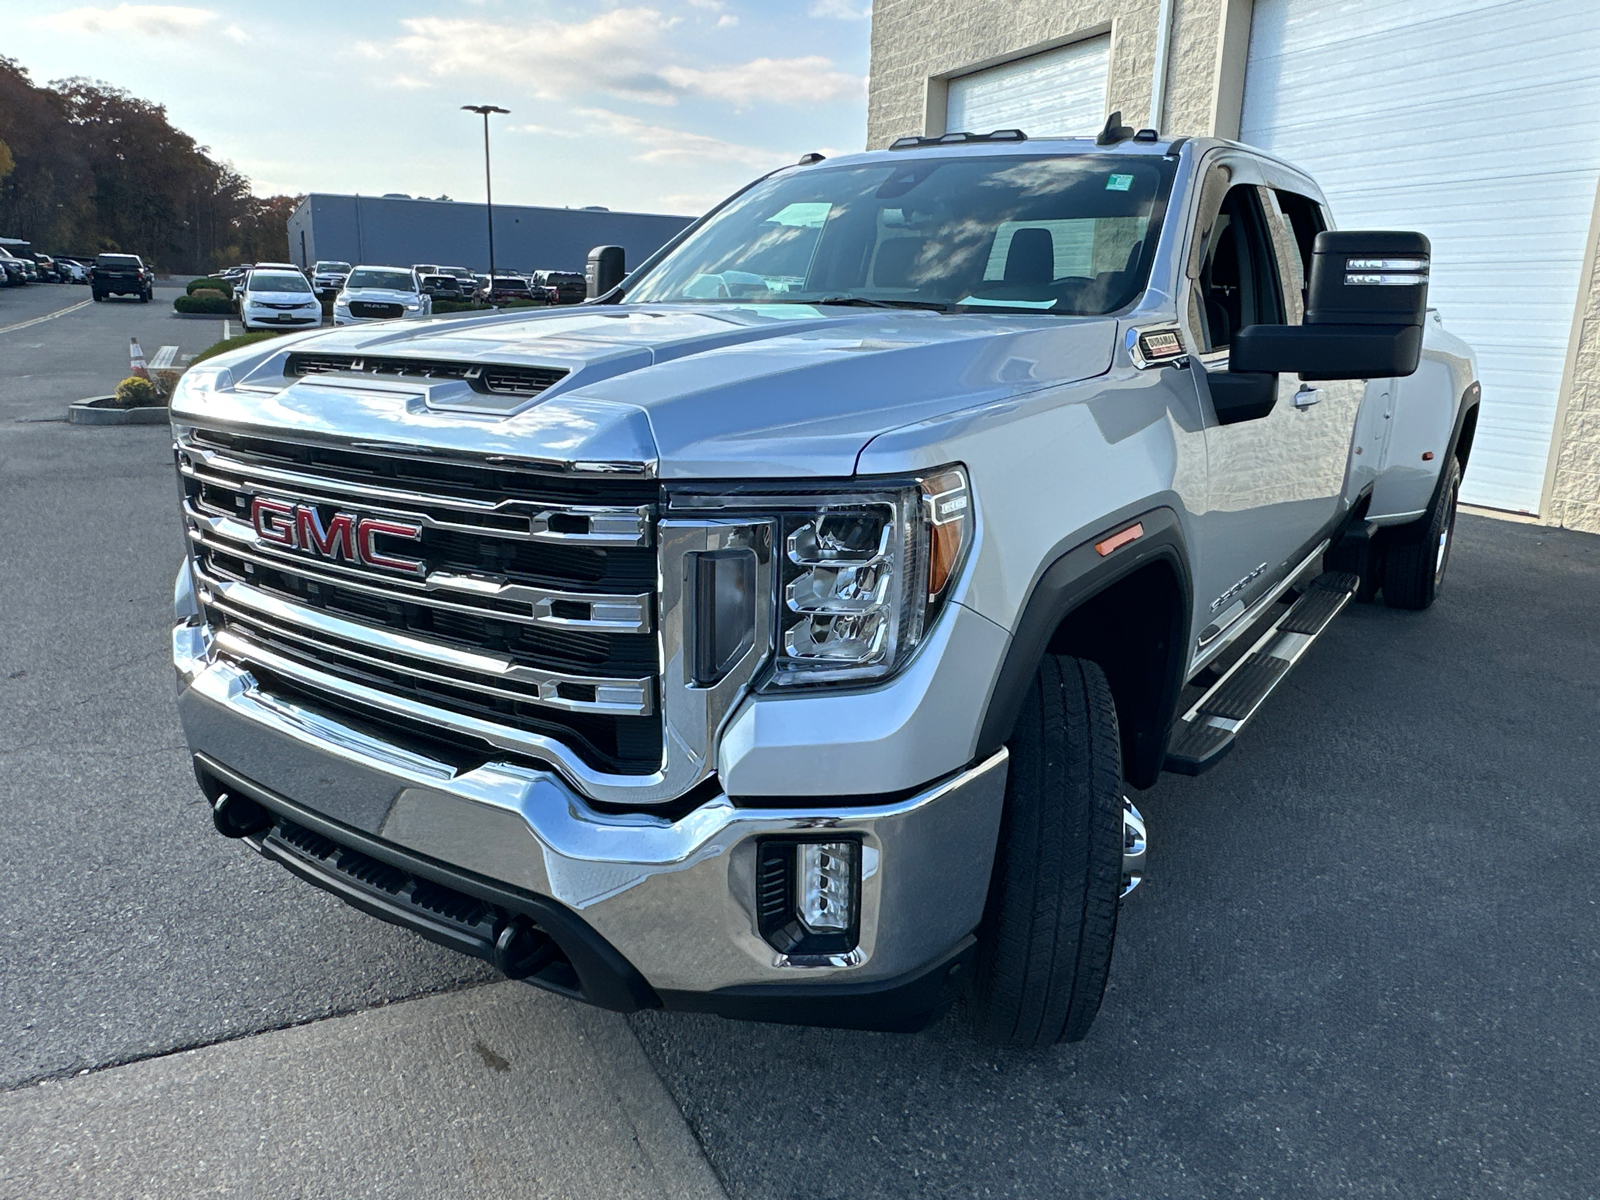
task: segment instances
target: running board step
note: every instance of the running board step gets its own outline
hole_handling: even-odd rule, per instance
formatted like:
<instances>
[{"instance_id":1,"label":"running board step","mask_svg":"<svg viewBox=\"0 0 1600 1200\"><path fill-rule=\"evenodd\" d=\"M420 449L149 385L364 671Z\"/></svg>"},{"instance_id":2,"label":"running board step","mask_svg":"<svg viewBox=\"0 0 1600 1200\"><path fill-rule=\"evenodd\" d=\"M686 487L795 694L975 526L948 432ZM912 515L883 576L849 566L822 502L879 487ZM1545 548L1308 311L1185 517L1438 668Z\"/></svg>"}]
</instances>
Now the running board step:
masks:
<instances>
[{"instance_id":1,"label":"running board step","mask_svg":"<svg viewBox=\"0 0 1600 1200\"><path fill-rule=\"evenodd\" d=\"M1237 735L1296 663L1355 595L1361 581L1356 574L1328 572L1312 580L1298 600L1176 723L1165 761L1166 771L1197 776L1216 764L1233 746Z\"/></svg>"}]
</instances>

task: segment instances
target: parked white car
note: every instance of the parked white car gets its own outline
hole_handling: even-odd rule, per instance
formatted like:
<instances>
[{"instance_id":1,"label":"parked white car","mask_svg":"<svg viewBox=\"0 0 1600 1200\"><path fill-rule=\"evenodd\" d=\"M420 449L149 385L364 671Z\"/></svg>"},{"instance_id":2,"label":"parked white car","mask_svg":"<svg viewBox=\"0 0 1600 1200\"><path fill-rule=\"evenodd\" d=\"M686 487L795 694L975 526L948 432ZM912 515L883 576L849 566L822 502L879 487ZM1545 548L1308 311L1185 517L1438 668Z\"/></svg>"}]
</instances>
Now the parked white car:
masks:
<instances>
[{"instance_id":1,"label":"parked white car","mask_svg":"<svg viewBox=\"0 0 1600 1200\"><path fill-rule=\"evenodd\" d=\"M321 305L305 276L297 270L267 270L256 268L249 273L240 300L241 319L246 332L273 328L319 326L322 320Z\"/></svg>"},{"instance_id":2,"label":"parked white car","mask_svg":"<svg viewBox=\"0 0 1600 1200\"><path fill-rule=\"evenodd\" d=\"M422 292L419 277L409 268L360 265L352 270L334 304L334 324L340 326L378 320L409 319L431 316L432 298Z\"/></svg>"}]
</instances>

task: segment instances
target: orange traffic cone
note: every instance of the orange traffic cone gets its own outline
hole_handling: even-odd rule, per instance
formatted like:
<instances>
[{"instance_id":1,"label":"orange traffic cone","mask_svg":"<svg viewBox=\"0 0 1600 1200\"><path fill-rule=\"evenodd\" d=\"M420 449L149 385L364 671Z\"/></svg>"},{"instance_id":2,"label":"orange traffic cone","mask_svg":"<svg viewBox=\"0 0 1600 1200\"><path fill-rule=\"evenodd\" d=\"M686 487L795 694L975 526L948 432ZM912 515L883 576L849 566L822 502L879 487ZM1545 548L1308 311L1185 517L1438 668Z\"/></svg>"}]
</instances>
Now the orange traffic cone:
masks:
<instances>
[{"instance_id":1,"label":"orange traffic cone","mask_svg":"<svg viewBox=\"0 0 1600 1200\"><path fill-rule=\"evenodd\" d=\"M146 357L135 336L130 341L130 375L142 378L149 379Z\"/></svg>"}]
</instances>

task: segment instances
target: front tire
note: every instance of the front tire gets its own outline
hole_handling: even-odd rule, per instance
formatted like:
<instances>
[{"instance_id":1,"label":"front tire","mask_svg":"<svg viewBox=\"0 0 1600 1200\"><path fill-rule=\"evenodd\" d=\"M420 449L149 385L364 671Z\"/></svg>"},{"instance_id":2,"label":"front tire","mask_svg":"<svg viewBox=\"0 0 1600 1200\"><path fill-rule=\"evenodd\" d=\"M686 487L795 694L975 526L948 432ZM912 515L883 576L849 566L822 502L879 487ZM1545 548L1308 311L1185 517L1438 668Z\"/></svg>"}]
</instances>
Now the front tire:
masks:
<instances>
[{"instance_id":1,"label":"front tire","mask_svg":"<svg viewBox=\"0 0 1600 1200\"><path fill-rule=\"evenodd\" d=\"M988 1040L1020 1046L1040 1046L1083 1039L1091 1026L1104 994L1113 948L1122 888L1123 810L1120 744L1115 706L1103 671L1091 661L1046 655L1032 683L1010 742L1010 771L989 896L982 925L970 999L976 1029Z\"/></svg>"},{"instance_id":2,"label":"front tire","mask_svg":"<svg viewBox=\"0 0 1600 1200\"><path fill-rule=\"evenodd\" d=\"M1447 459L1433 503L1428 512L1416 521L1393 531L1387 543L1383 569L1383 594L1387 604L1401 609L1422 610L1430 607L1437 597L1448 565L1455 527L1461 477L1459 465L1453 455Z\"/></svg>"}]
</instances>

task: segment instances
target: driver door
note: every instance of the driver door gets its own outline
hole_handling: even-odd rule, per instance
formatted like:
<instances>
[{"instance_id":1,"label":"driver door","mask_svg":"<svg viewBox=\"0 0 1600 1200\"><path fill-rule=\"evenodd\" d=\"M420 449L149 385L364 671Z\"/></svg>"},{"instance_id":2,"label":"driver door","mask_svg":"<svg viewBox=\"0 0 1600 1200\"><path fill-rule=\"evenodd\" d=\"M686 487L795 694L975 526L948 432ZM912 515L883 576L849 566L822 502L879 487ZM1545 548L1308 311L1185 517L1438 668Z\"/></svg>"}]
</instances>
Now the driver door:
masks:
<instances>
[{"instance_id":1,"label":"driver door","mask_svg":"<svg viewBox=\"0 0 1600 1200\"><path fill-rule=\"evenodd\" d=\"M1239 330L1253 324L1297 324L1304 319L1304 269L1294 235L1274 195L1253 170L1249 157L1236 156L1209 168L1192 237L1183 321L1190 344L1200 347L1194 375L1204 413L1209 486L1206 510L1196 518L1194 655L1197 662L1222 642L1222 635L1311 551L1318 535L1338 514L1359 394L1345 384L1302 384L1294 374L1278 375L1269 410L1245 416L1220 412L1213 393L1241 382L1228 376L1230 344Z\"/></svg>"}]
</instances>

